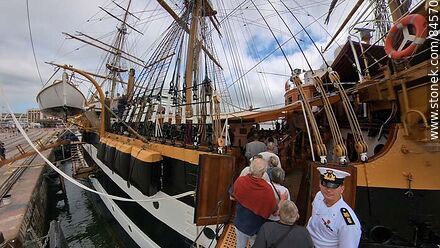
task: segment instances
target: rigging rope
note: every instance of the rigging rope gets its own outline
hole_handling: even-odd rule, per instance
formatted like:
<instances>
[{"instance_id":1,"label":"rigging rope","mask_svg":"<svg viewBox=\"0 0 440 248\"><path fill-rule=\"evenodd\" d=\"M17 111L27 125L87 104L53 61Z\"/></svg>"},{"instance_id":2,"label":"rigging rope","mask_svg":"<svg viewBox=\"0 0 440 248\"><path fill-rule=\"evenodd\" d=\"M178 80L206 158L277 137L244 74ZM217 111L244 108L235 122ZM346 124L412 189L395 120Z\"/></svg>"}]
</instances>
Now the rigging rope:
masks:
<instances>
[{"instance_id":1,"label":"rigging rope","mask_svg":"<svg viewBox=\"0 0 440 248\"><path fill-rule=\"evenodd\" d=\"M251 0L252 5L253 4L257 11L260 15L271 33L277 44L285 59L292 73L293 69L284 51L284 48L283 50L279 41L276 37L272 29L269 25L265 18L262 14L258 7L255 4L253 0ZM295 39L296 41L296 38Z\"/></svg>"},{"instance_id":2,"label":"rigging rope","mask_svg":"<svg viewBox=\"0 0 440 248\"><path fill-rule=\"evenodd\" d=\"M7 107L12 116L14 122L16 126L19 130L22 135L29 144L42 159L53 169L64 178L72 183L77 186L87 191L110 199L115 200L126 202L155 202L172 199L176 199L195 194L194 190L182 193L177 195L164 197L148 197L148 199L133 199L121 197L100 192L92 189L80 183L59 169L40 152L30 139L21 125L18 121L13 113L12 109L7 100L6 96L3 91L3 87L0 86L0 95Z\"/></svg>"},{"instance_id":3,"label":"rigging rope","mask_svg":"<svg viewBox=\"0 0 440 248\"><path fill-rule=\"evenodd\" d=\"M28 25L30 39L33 55L34 60L39 77L41 84L44 86L43 80L41 75L38 63L36 56L35 48L34 45L32 32L31 25L30 15L29 4L29 0L26 0L26 1L27 21Z\"/></svg>"}]
</instances>

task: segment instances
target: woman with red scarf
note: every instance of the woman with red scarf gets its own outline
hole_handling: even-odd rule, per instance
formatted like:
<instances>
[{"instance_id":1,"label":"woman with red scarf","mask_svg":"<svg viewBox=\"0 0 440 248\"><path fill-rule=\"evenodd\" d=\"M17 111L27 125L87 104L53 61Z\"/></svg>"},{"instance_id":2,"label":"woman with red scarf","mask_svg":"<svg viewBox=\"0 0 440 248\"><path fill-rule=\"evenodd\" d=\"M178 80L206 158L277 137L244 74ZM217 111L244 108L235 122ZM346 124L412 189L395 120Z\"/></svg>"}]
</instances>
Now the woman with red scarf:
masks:
<instances>
[{"instance_id":1,"label":"woman with red scarf","mask_svg":"<svg viewBox=\"0 0 440 248\"><path fill-rule=\"evenodd\" d=\"M252 160L250 167L250 174L237 178L234 184L231 199L237 200L234 222L236 229L237 242L236 247L239 248L245 248L248 241L252 245L255 240L255 235L259 230L269 216L277 210L277 202L270 184L262 178L267 168L267 162L261 158L257 158Z\"/></svg>"}]
</instances>

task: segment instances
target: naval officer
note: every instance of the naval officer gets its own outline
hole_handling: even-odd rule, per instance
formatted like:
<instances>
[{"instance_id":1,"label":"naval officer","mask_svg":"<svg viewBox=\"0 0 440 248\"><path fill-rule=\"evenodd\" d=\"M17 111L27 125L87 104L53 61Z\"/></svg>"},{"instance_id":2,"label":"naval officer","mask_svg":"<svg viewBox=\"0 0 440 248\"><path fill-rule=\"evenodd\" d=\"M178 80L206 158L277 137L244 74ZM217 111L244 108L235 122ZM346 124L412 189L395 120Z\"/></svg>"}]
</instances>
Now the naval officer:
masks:
<instances>
[{"instance_id":1,"label":"naval officer","mask_svg":"<svg viewBox=\"0 0 440 248\"><path fill-rule=\"evenodd\" d=\"M332 247L345 248L353 248L358 247L361 235L361 228L360 223L354 212L344 200L342 194L344 189L343 182L345 177L350 176L350 174L346 172L330 168L318 167L320 174L320 192L317 193L312 204L312 214L307 225L307 227L316 248L328 248Z\"/></svg>"}]
</instances>

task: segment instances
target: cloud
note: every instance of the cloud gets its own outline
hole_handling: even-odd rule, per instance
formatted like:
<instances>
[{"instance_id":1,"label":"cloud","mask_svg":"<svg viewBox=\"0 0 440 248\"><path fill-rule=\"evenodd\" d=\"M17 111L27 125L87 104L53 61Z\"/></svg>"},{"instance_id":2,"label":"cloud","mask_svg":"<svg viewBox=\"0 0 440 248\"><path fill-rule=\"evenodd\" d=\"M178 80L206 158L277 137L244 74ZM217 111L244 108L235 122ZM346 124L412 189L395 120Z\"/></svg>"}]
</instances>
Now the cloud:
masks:
<instances>
[{"instance_id":1,"label":"cloud","mask_svg":"<svg viewBox=\"0 0 440 248\"><path fill-rule=\"evenodd\" d=\"M267 55L278 46L263 20L251 3L247 2L235 11L230 17L230 22L225 22L220 25L230 31L222 31L223 39L215 38L219 60L225 63L224 70L228 85L232 85L229 89L235 104L246 108L252 102L254 108L283 103L284 84L288 77L277 76L272 74L290 75L290 69L287 62L279 51L269 56ZM89 71L95 72L102 64L103 52L88 46L82 46L80 42L66 39L61 32L68 32L73 34L77 31L83 31L106 42L111 42L112 35L106 35L115 29L116 22L98 9L98 5L117 13L118 9L111 1L95 0L61 1L56 0L42 0L38 1L29 1L31 24L35 51L43 81L47 81L54 71L52 66L43 63L47 60L63 64L71 64ZM38 76L32 52L27 21L26 1L0 1L0 29L2 33L0 40L0 85L8 97L16 112L23 112L30 108L38 107L34 98L42 86ZM156 1L146 2L133 1L133 8L144 24L136 27L144 32L143 36L137 35L135 31L129 30L132 37L127 47L138 56L148 60L145 56L153 51L150 47L165 27L171 23L172 18L165 18L165 11L153 12L161 9ZM307 15L311 14L317 18L324 15L328 8L328 3L324 4L304 0L290 1L284 0L291 10L307 28L319 48L325 46L330 37L323 29L333 34L343 9L350 9L354 1L342 1L345 8L337 8L333 13L330 26L324 27L316 24L315 19ZM271 0L296 36L313 68L319 68L323 63L322 59L301 28L279 1ZM291 39L289 31L265 0L254 1L281 42ZM293 68L309 69L295 42L291 40L283 46ZM226 1L213 1L219 14L217 18L221 20L243 1L236 0ZM117 1L124 6L128 3ZM139 46L133 47L134 42ZM155 22L147 22L151 19ZM171 6L177 10L176 6Z\"/></svg>"}]
</instances>

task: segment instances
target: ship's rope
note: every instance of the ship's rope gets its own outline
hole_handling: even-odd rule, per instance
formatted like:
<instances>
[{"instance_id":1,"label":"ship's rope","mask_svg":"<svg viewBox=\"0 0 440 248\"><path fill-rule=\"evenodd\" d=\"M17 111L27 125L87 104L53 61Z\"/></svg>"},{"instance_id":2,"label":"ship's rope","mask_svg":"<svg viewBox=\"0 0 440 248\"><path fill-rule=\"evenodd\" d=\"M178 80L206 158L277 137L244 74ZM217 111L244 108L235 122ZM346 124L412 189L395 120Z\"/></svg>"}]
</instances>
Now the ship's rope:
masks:
<instances>
[{"instance_id":1,"label":"ship's rope","mask_svg":"<svg viewBox=\"0 0 440 248\"><path fill-rule=\"evenodd\" d=\"M77 186L89 192L105 197L109 199L121 201L126 202L155 202L167 200L172 199L176 199L181 198L187 196L193 195L196 193L194 191L190 191L182 193L177 195L164 197L150 197L147 199L131 199L103 193L90 188L80 183L73 178L66 174L58 168L39 151L35 145L30 139L21 125L16 118L12 109L3 91L3 87L0 85L0 94L1 98L7 107L8 110L11 114L14 122L16 126L22 135L28 143L43 160L54 170L64 178L72 183Z\"/></svg>"},{"instance_id":2,"label":"ship's rope","mask_svg":"<svg viewBox=\"0 0 440 248\"><path fill-rule=\"evenodd\" d=\"M265 56L258 62L250 68L243 74L238 78L231 83L228 87L228 88L232 87L244 77L252 71L259 65L262 63L280 49L280 47L276 47ZM305 28L307 28L316 23L319 23L319 21L317 20L323 17L327 14L327 12L323 14L316 19L316 18L313 19L315 20L304 27ZM290 37L285 41L282 44L281 42L281 47L282 47L288 43L294 38ZM340 1L337 5L338 6L346 1L347 0L342 0L344 1ZM302 30L296 33L295 32L295 36L298 36Z\"/></svg>"},{"instance_id":3,"label":"ship's rope","mask_svg":"<svg viewBox=\"0 0 440 248\"><path fill-rule=\"evenodd\" d=\"M318 154L321 158L321 163L326 163L327 161L326 157L327 151L324 144L320 134L319 129L308 101L302 87L302 83L298 76L294 74L293 69L285 53L283 48L270 27L267 22L265 18L252 0L251 1L266 24L276 42L286 61L291 71L292 75L291 81L295 83L304 102L306 111L312 128L316 144L317 142L316 149ZM338 141L338 145L342 139L339 131L339 137L336 132L336 129L338 129L336 119L335 121L334 115L330 115L331 109L329 109L327 105L328 99L327 99L324 91L322 89L321 93L323 97L323 101L329 121L331 129L334 139ZM275 8L269 1L272 7L282 20L284 24L288 29L290 33L294 39L302 53L310 69L313 72L312 68L299 43L295 37L293 33L279 13ZM315 82L315 87L319 88L318 87Z\"/></svg>"},{"instance_id":4,"label":"ship's rope","mask_svg":"<svg viewBox=\"0 0 440 248\"><path fill-rule=\"evenodd\" d=\"M43 80L41 74L38 63L37 59L34 45L32 32L31 25L30 13L29 6L29 0L26 0L26 4L27 20L29 32L30 39L33 55L34 60L39 77L41 84L44 86Z\"/></svg>"}]
</instances>

